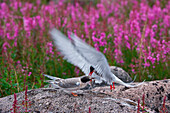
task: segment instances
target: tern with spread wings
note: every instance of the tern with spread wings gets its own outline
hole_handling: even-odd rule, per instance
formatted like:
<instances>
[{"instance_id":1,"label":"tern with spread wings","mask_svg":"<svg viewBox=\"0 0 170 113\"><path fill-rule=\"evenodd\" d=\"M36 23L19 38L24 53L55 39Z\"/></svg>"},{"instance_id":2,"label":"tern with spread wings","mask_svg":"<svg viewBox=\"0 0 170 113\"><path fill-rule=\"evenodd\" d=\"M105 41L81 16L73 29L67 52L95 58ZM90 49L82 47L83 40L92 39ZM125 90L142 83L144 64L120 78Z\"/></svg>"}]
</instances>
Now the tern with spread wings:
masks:
<instances>
[{"instance_id":1,"label":"tern with spread wings","mask_svg":"<svg viewBox=\"0 0 170 113\"><path fill-rule=\"evenodd\" d=\"M125 83L113 74L110 69L107 60L103 54L99 51L89 45L72 33L71 36L71 40L58 30L54 28L50 32L52 38L54 42L54 43L58 49L64 57L64 59L71 63L72 64L80 68L87 76L91 75L94 80L97 81L101 81L103 80L107 82L108 84L113 85L113 83L117 83L123 85L127 87L135 87L140 85L143 83L136 84L138 85L133 85L129 83Z\"/></svg>"}]
</instances>

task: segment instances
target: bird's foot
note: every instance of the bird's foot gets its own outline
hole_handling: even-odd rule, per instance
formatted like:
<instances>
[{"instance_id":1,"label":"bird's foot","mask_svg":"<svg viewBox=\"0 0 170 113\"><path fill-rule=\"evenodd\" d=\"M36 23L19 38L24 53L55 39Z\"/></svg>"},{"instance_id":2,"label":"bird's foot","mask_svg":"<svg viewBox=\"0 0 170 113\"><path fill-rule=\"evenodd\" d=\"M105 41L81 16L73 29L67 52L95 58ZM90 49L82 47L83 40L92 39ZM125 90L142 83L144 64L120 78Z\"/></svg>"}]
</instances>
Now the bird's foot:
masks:
<instances>
[{"instance_id":1,"label":"bird's foot","mask_svg":"<svg viewBox=\"0 0 170 113\"><path fill-rule=\"evenodd\" d=\"M72 95L76 97L77 95L78 97L78 95L72 92L71 93Z\"/></svg>"}]
</instances>

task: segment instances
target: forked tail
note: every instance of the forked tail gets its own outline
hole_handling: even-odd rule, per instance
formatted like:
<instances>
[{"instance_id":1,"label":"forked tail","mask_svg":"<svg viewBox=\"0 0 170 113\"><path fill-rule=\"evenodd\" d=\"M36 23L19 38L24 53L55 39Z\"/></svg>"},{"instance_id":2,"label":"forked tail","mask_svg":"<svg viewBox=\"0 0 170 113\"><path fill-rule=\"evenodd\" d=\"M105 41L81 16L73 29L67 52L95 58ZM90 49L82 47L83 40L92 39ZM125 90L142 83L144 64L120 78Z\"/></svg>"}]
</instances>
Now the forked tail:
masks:
<instances>
[{"instance_id":1,"label":"forked tail","mask_svg":"<svg viewBox=\"0 0 170 113\"><path fill-rule=\"evenodd\" d=\"M125 86L128 87L137 87L143 84L145 80L142 82L136 85L133 85L129 83L126 83L121 80L117 77L115 75L115 81L114 82Z\"/></svg>"}]
</instances>

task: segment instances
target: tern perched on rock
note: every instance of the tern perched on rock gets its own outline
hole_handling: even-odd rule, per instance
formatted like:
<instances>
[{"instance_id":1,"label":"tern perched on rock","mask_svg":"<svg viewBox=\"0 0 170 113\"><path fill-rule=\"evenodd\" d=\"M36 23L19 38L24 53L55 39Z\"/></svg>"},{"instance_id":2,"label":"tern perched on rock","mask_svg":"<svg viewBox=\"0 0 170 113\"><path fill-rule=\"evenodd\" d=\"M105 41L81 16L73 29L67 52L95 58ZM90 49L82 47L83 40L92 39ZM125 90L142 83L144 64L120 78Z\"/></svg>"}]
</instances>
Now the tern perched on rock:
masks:
<instances>
[{"instance_id":1,"label":"tern perched on rock","mask_svg":"<svg viewBox=\"0 0 170 113\"><path fill-rule=\"evenodd\" d=\"M90 80L89 76L84 76L72 78L64 79L56 77L50 76L51 75L42 74L45 76L50 79L52 80L48 80L45 82L51 83L54 88L58 88L63 90L64 91L68 93L72 93L74 96L78 96L74 93L79 93L77 92L81 93L84 89L90 89L90 83L89 83L91 79Z\"/></svg>"},{"instance_id":2,"label":"tern perched on rock","mask_svg":"<svg viewBox=\"0 0 170 113\"><path fill-rule=\"evenodd\" d=\"M94 80L97 81L101 81L103 80L107 82L108 84L113 85L114 83L114 82L125 86L128 87L135 87L141 85L142 83L137 84L139 85L133 85L129 83L125 83L113 74L110 69L107 60L103 54L99 51L89 45L72 33L71 36L71 40L58 30L54 28L50 32L52 38L56 46L61 53L61 55L63 55L65 60L66 60L72 64L80 68L87 76L91 75Z\"/></svg>"}]
</instances>

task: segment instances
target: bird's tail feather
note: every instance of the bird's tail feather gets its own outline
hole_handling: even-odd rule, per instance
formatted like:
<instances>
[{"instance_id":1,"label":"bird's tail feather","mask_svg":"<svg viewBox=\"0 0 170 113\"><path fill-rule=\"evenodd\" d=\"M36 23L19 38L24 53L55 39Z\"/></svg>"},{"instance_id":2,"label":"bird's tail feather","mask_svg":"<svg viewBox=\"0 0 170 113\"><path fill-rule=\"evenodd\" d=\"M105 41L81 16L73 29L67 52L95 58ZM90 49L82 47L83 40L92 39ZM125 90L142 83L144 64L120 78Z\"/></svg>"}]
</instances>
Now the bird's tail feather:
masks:
<instances>
[{"instance_id":1,"label":"bird's tail feather","mask_svg":"<svg viewBox=\"0 0 170 113\"><path fill-rule=\"evenodd\" d=\"M144 81L136 85L133 85L129 83L126 83L121 80L117 77L115 75L115 83L118 83L127 87L136 87L141 85L145 82Z\"/></svg>"},{"instance_id":2,"label":"bird's tail feather","mask_svg":"<svg viewBox=\"0 0 170 113\"><path fill-rule=\"evenodd\" d=\"M134 82L136 79L137 75L136 74L132 82L129 83L134 83Z\"/></svg>"}]
</instances>

